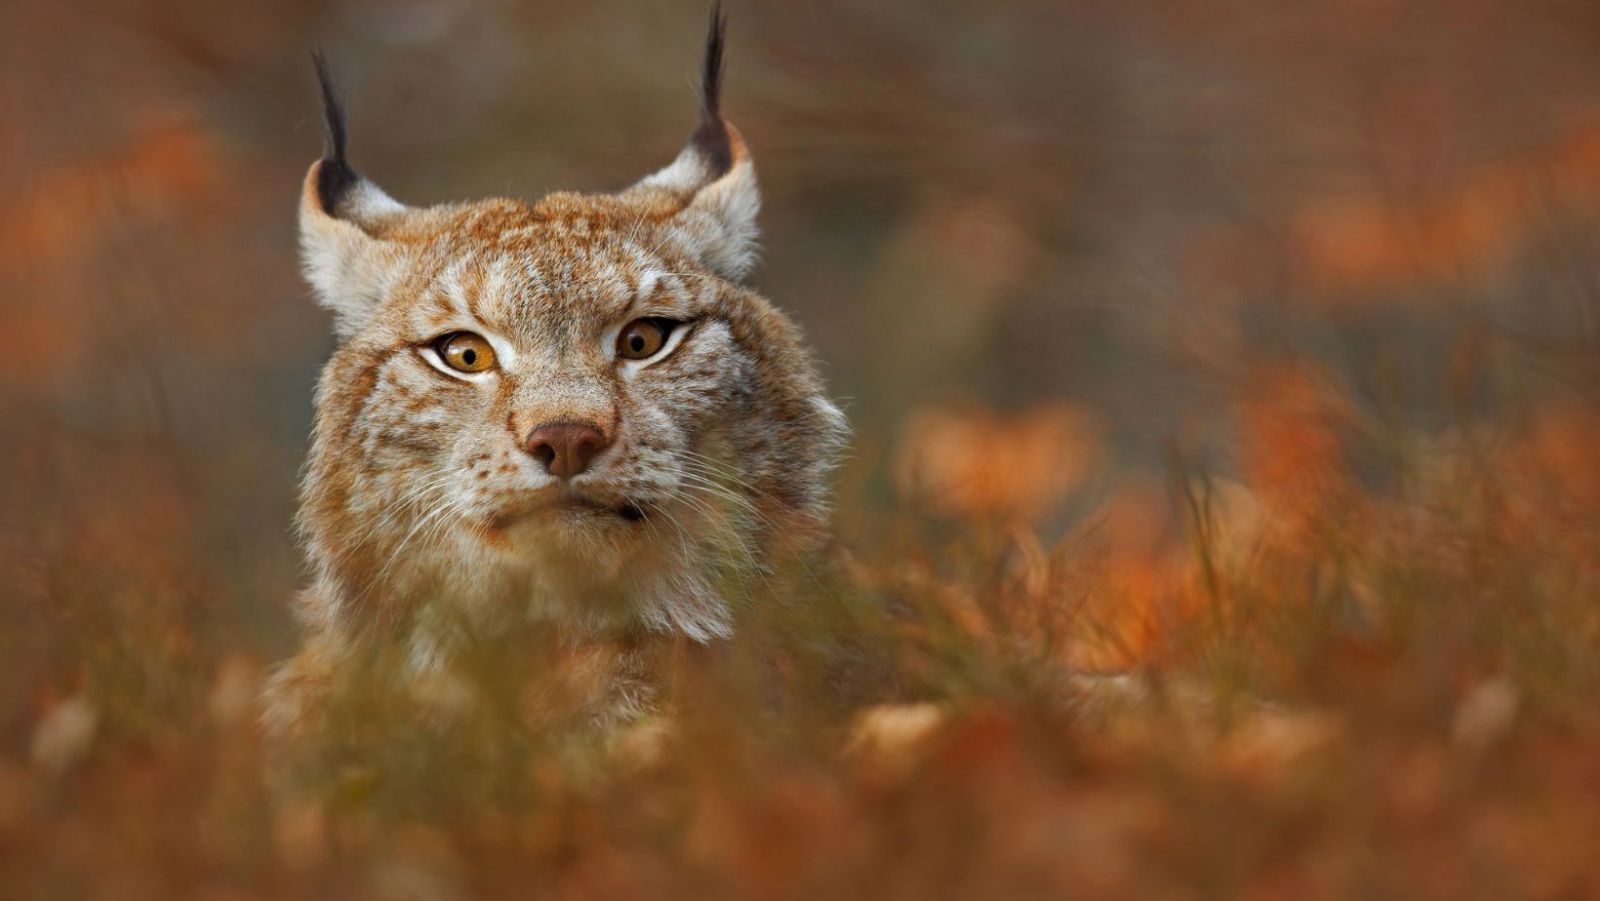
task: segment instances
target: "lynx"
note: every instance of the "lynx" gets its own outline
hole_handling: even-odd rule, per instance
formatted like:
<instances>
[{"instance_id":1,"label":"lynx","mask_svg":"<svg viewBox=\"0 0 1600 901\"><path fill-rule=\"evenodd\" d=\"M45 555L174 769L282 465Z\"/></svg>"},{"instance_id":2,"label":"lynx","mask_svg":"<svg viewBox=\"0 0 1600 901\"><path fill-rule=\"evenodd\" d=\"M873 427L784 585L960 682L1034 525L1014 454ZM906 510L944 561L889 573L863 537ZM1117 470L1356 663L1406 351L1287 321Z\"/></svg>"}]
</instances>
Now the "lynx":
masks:
<instances>
[{"instance_id":1,"label":"lynx","mask_svg":"<svg viewBox=\"0 0 1600 901\"><path fill-rule=\"evenodd\" d=\"M507 198L415 208L396 201L348 164L345 112L321 56L316 57L326 128L325 153L305 177L299 212L304 269L319 301L333 313L337 347L321 374L298 522L313 578L296 602L305 644L273 677L266 701L269 726L290 730L316 715L319 695L361 647L384 641L402 649L410 676L425 681L460 653L439 623L464 622L481 633L537 621L558 629L567 648L604 658L595 716L615 716L650 706L652 691L641 660L660 642L708 644L730 636L733 619L725 572L763 570L785 555L815 546L825 531L829 471L847 429L842 413L828 398L796 326L741 281L753 268L759 195L749 148L720 112L725 23L714 8L703 61L700 125L672 164L615 194L553 193L533 204Z\"/></svg>"}]
</instances>

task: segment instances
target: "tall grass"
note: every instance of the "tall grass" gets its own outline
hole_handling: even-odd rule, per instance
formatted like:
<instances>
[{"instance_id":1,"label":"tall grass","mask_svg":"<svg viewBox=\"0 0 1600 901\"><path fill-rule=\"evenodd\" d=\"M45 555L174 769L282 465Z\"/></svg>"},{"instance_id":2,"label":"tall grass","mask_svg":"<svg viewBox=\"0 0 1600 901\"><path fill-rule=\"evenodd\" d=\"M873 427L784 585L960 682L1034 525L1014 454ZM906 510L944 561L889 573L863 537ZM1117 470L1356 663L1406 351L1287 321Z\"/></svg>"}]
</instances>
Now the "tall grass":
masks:
<instances>
[{"instance_id":1,"label":"tall grass","mask_svg":"<svg viewBox=\"0 0 1600 901\"><path fill-rule=\"evenodd\" d=\"M1591 838L1600 822L1600 663L1596 410L1574 399L1427 435L1375 434L1333 381L1279 382L1276 396L1242 409L1235 436L1243 466L1228 479L1175 446L1165 493L1112 492L1054 545L1002 507L957 516L912 504L874 513L844 501L842 547L746 591L735 641L672 652L663 714L601 734L562 719L561 687L574 658L538 631L475 640L449 691L427 699L397 688L396 663L379 652L349 668L321 730L286 747L262 749L252 702L263 659L196 622L207 590L144 574L38 561L60 610L34 621L28 644L58 644L57 691L26 706L32 756L0 768L4 883L23 896L368 896L372 897L818 895L1575 896L1596 890ZM1355 466L1362 442L1396 449Z\"/></svg>"}]
</instances>

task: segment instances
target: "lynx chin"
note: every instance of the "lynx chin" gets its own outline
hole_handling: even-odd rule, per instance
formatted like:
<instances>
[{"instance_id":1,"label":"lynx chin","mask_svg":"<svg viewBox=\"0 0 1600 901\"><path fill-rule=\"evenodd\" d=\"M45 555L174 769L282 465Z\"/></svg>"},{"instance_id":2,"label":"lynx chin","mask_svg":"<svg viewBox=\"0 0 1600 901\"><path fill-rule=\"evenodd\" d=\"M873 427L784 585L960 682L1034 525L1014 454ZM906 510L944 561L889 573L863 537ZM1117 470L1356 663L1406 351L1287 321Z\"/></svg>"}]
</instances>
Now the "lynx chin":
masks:
<instances>
[{"instance_id":1,"label":"lynx chin","mask_svg":"<svg viewBox=\"0 0 1600 901\"><path fill-rule=\"evenodd\" d=\"M592 703L597 720L650 706L647 658L653 645L710 643L731 635L730 572L759 573L784 556L814 547L824 535L830 468L847 432L843 415L828 399L796 326L741 282L753 266L759 197L749 149L719 110L724 23L713 10L702 79L701 120L687 146L669 165L614 194L553 193L534 203L504 198L417 208L403 205L355 171L347 160L345 113L319 56L327 146L304 180L299 215L304 270L319 302L332 311L338 346L322 372L298 522L313 576L296 605L306 633L302 650L275 672L265 701L268 726L290 731L316 718L321 693L361 647L384 641L401 650L409 677L425 683L460 654L445 623L467 623L476 634L546 623L572 648L611 648Z\"/></svg>"}]
</instances>

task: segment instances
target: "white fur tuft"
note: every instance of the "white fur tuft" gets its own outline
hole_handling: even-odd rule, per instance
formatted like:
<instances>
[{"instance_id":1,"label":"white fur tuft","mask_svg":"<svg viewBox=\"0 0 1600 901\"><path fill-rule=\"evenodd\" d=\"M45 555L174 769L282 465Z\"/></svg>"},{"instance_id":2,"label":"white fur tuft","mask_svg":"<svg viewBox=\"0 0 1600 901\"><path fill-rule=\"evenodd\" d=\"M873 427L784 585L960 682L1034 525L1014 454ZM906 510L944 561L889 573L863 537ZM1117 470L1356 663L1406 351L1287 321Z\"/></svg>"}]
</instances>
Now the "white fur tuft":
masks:
<instances>
[{"instance_id":1,"label":"white fur tuft","mask_svg":"<svg viewBox=\"0 0 1600 901\"><path fill-rule=\"evenodd\" d=\"M365 178L352 184L334 206L333 214L324 209L315 189L318 167L312 167L300 206L300 241L303 270L320 303L335 314L335 332L342 340L357 332L387 295L401 272L402 254L396 245L373 235L378 225L406 213L407 209Z\"/></svg>"}]
</instances>

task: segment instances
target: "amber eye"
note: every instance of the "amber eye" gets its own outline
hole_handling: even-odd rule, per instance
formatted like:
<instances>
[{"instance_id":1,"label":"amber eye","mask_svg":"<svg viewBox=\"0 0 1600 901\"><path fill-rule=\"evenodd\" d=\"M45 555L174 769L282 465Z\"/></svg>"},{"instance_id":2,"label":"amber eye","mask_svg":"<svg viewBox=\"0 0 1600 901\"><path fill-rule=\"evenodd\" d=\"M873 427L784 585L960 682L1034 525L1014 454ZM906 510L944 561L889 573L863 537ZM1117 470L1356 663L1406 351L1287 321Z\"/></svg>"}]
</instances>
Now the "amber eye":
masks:
<instances>
[{"instance_id":1,"label":"amber eye","mask_svg":"<svg viewBox=\"0 0 1600 901\"><path fill-rule=\"evenodd\" d=\"M635 320L624 327L617 338L617 353L622 359L637 360L646 359L659 352L674 328L681 324L672 320L655 317Z\"/></svg>"},{"instance_id":2,"label":"amber eye","mask_svg":"<svg viewBox=\"0 0 1600 901\"><path fill-rule=\"evenodd\" d=\"M469 332L457 332L442 336L434 342L434 350L447 366L457 371L465 373L479 373L489 369L495 364L495 355L492 347L483 337Z\"/></svg>"}]
</instances>

